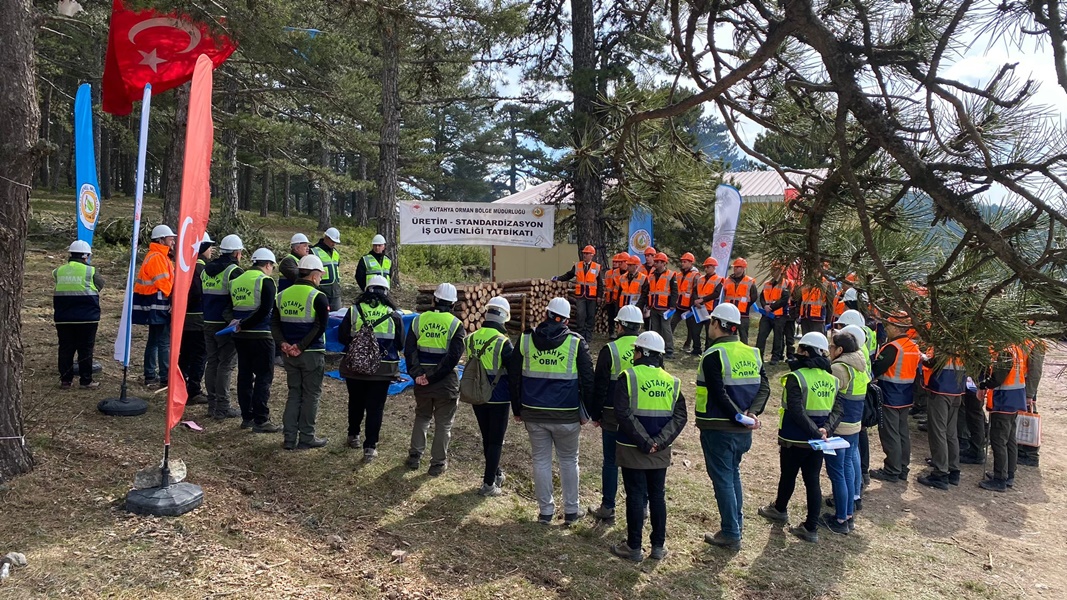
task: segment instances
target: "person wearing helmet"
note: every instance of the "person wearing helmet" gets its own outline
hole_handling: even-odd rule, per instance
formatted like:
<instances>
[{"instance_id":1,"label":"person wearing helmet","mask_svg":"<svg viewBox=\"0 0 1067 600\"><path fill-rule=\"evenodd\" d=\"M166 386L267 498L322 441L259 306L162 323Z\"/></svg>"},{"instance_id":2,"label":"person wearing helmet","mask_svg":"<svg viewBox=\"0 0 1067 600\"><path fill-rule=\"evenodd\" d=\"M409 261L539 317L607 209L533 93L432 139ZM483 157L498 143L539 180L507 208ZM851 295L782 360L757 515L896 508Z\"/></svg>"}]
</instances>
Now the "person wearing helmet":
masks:
<instances>
[{"instance_id":1,"label":"person wearing helmet","mask_svg":"<svg viewBox=\"0 0 1067 600\"><path fill-rule=\"evenodd\" d=\"M642 291L645 282L646 276L642 270L640 259L635 256L629 256L626 262L627 268L626 272L619 277L618 282L619 295L618 304L619 308L629 305L634 306L643 311L645 306L646 299Z\"/></svg>"},{"instance_id":2,"label":"person wearing helmet","mask_svg":"<svg viewBox=\"0 0 1067 600\"><path fill-rule=\"evenodd\" d=\"M538 523L550 525L554 514L552 454L554 447L557 456L564 504L564 524L569 527L584 515L579 503L578 455L580 430L593 408L593 367L587 342L566 327L571 311L570 303L565 298L553 298L548 304L544 321L523 333L509 365L509 378L513 414L517 422L524 422L530 441L533 466L534 492L539 506Z\"/></svg>"},{"instance_id":3,"label":"person wearing helmet","mask_svg":"<svg viewBox=\"0 0 1067 600\"><path fill-rule=\"evenodd\" d=\"M854 530L854 513L861 508L862 481L859 438L865 409L867 389L871 382L865 358L864 343L867 335L857 326L849 326L842 330L833 332L829 348L832 373L838 382L842 407L841 419L834 433L849 443L849 447L825 456L827 474L832 486L832 497L826 502L835 512L822 515L822 524L838 535Z\"/></svg>"},{"instance_id":4,"label":"person wearing helmet","mask_svg":"<svg viewBox=\"0 0 1067 600\"><path fill-rule=\"evenodd\" d=\"M921 376L921 353L915 343L907 334L912 322L905 312L891 314L885 324L890 340L880 348L872 366L872 372L883 392L882 418L879 422L879 437L886 456L883 468L872 470L869 474L871 478L889 482L907 481L911 450L908 422L909 410L914 400L916 378Z\"/></svg>"},{"instance_id":5,"label":"person wearing helmet","mask_svg":"<svg viewBox=\"0 0 1067 600\"><path fill-rule=\"evenodd\" d=\"M789 532L807 542L817 543L822 500L820 478L823 462L823 452L812 448L808 442L813 439L828 439L841 419L844 406L838 394L839 385L831 370L831 364L828 356L829 346L825 333L811 332L803 336L799 342L795 359L789 362L790 372L782 377L783 395L779 412L780 477L775 501L759 509L758 514L773 522L788 523L788 505L794 491L798 473L802 475L806 492L807 514L804 523L789 528ZM849 529L844 525L844 534Z\"/></svg>"},{"instance_id":6,"label":"person wearing helmet","mask_svg":"<svg viewBox=\"0 0 1067 600\"><path fill-rule=\"evenodd\" d=\"M238 265L243 253L243 242L237 235L231 234L222 238L218 247L219 256L207 263L201 275L203 309L204 313L204 339L206 352L205 383L208 416L218 420L240 417L242 413L230 401L230 385L237 358L232 335L215 335L232 321L233 306L230 290L233 281L243 274L243 269Z\"/></svg>"},{"instance_id":7,"label":"person wearing helmet","mask_svg":"<svg viewBox=\"0 0 1067 600\"><path fill-rule=\"evenodd\" d=\"M767 338L773 333L774 336L770 364L775 365L782 361L785 355L785 345L792 345L793 339L785 339L792 336L792 331L786 331L787 320L786 316L787 306L791 293L792 282L784 277L784 268L778 261L771 264L770 275L763 285L757 300L758 309L762 316L760 320L756 344L761 356L765 355Z\"/></svg>"},{"instance_id":8,"label":"person wearing helmet","mask_svg":"<svg viewBox=\"0 0 1067 600\"><path fill-rule=\"evenodd\" d=\"M365 291L368 277L380 276L391 282L391 259L385 255L386 245L386 240L381 234L377 234L371 239L371 251L363 256L357 266L355 276L357 285Z\"/></svg>"},{"instance_id":9,"label":"person wearing helmet","mask_svg":"<svg viewBox=\"0 0 1067 600\"><path fill-rule=\"evenodd\" d=\"M641 272L647 276L650 275L655 268L655 256L658 252L655 248L650 246L645 249L644 254L644 262L641 267Z\"/></svg>"},{"instance_id":10,"label":"person wearing helmet","mask_svg":"<svg viewBox=\"0 0 1067 600\"><path fill-rule=\"evenodd\" d=\"M740 463L752 444L751 431L760 427L759 415L763 412L771 391L759 352L739 340L738 331L741 321L741 313L734 304L720 303L709 315L709 344L698 365L696 380L695 422L698 429L707 472L712 482L720 519L720 531L705 534L704 541L711 545L736 551L740 549L742 534L742 490L740 476Z\"/></svg>"},{"instance_id":11,"label":"person wearing helmet","mask_svg":"<svg viewBox=\"0 0 1067 600\"><path fill-rule=\"evenodd\" d=\"M616 338L604 346L599 353L594 372L594 400L589 409L590 420L601 429L603 448L602 477L602 497L600 506L590 509L589 514L601 521L614 522L619 473L615 457L618 424L614 414L614 394L619 376L633 365L634 345L644 323L642 311L635 306L627 305L620 308L615 319L618 334Z\"/></svg>"},{"instance_id":12,"label":"person wearing helmet","mask_svg":"<svg viewBox=\"0 0 1067 600\"><path fill-rule=\"evenodd\" d=\"M671 319L670 325L672 332L683 318L686 322L686 337L683 347L683 352L690 352L694 345L699 346L700 331L695 317L692 313L693 300L696 295L696 284L701 272L693 265L695 258L692 253L686 252L680 258L681 270L675 274L678 291L678 309Z\"/></svg>"},{"instance_id":13,"label":"person wearing helmet","mask_svg":"<svg viewBox=\"0 0 1067 600\"><path fill-rule=\"evenodd\" d=\"M580 261L574 264L568 272L562 275L553 277L553 281L566 281L575 280L574 294L576 298L577 320L575 329L587 342L591 342L594 328L597 305L604 295L604 274L599 264L593 260L597 250L592 246L588 245L582 249Z\"/></svg>"},{"instance_id":14,"label":"person wearing helmet","mask_svg":"<svg viewBox=\"0 0 1067 600\"><path fill-rule=\"evenodd\" d=\"M290 253L282 259L278 265L278 270L280 275L278 281L278 294L283 293L287 288L295 283L300 277L298 264L301 259L311 253L310 248L310 242L306 235L302 233L296 233L291 237L290 244Z\"/></svg>"},{"instance_id":15,"label":"person wearing helmet","mask_svg":"<svg viewBox=\"0 0 1067 600\"><path fill-rule=\"evenodd\" d=\"M1018 414L1027 410L1026 384L1027 370L1026 360L1028 351L1023 345L1011 344L999 352L991 351L993 363L979 378L978 387L986 398L986 408L989 415L989 448L993 458L993 471L986 473L977 486L989 491L1004 492L1015 486L1015 477L1018 461L1017 424Z\"/></svg>"},{"instance_id":16,"label":"person wearing helmet","mask_svg":"<svg viewBox=\"0 0 1067 600\"><path fill-rule=\"evenodd\" d=\"M799 306L798 320L802 333L819 332L824 332L831 312L827 302L830 297L827 291L827 283L825 279L822 284L807 284L793 286L792 300Z\"/></svg>"},{"instance_id":17,"label":"person wearing helmet","mask_svg":"<svg viewBox=\"0 0 1067 600\"><path fill-rule=\"evenodd\" d=\"M607 323L613 323L618 312L619 306L619 278L626 272L626 260L630 257L625 253L617 253L612 258L612 268L605 273L604 282L604 296L603 309L607 316ZM615 340L615 333L613 329L609 337Z\"/></svg>"},{"instance_id":18,"label":"person wearing helmet","mask_svg":"<svg viewBox=\"0 0 1067 600\"><path fill-rule=\"evenodd\" d=\"M274 341L281 349L287 381L288 395L282 419L283 448L287 450L302 450L324 447L329 441L316 435L316 422L325 371L325 336L329 315L328 300L317 287L325 269L320 259L313 255L305 255L298 262L298 278L294 284L278 294L271 321L271 330Z\"/></svg>"},{"instance_id":19,"label":"person wearing helmet","mask_svg":"<svg viewBox=\"0 0 1067 600\"><path fill-rule=\"evenodd\" d=\"M463 354L466 334L461 322L452 312L457 299L457 290L452 283L441 283L434 292L434 310L420 314L413 321L405 341L404 351L409 375L414 379L415 415L410 447L406 466L412 470L417 470L426 447L427 433L432 420L435 425L435 429L428 475L439 476L448 468L448 449L459 397L459 380L456 368Z\"/></svg>"},{"instance_id":20,"label":"person wearing helmet","mask_svg":"<svg viewBox=\"0 0 1067 600\"><path fill-rule=\"evenodd\" d=\"M206 231L198 249L198 255L187 297L187 309L183 327L183 333L178 360L179 368L184 376L187 395L186 405L207 404L207 399L202 393L202 384L206 363L206 346L204 337L203 274L215 244Z\"/></svg>"},{"instance_id":21,"label":"person wearing helmet","mask_svg":"<svg viewBox=\"0 0 1067 600\"><path fill-rule=\"evenodd\" d=\"M866 320L858 310L852 309L848 309L840 315L834 323L833 330L842 330L848 326L855 326L862 330L865 335L864 350L866 354L868 369L871 367L872 361L878 347L876 334L873 329L869 328L866 324Z\"/></svg>"},{"instance_id":22,"label":"person wearing helmet","mask_svg":"<svg viewBox=\"0 0 1067 600\"><path fill-rule=\"evenodd\" d=\"M58 338L58 362L61 388L68 389L73 386L75 353L78 357L78 372L81 389L93 389L99 387L99 383L93 381L93 354L100 315L99 292L105 284L95 267L88 265L92 252L88 242L77 240L68 247L69 257L67 262L53 271L54 287L53 299L54 321Z\"/></svg>"},{"instance_id":23,"label":"person wearing helmet","mask_svg":"<svg viewBox=\"0 0 1067 600\"><path fill-rule=\"evenodd\" d=\"M174 281L172 253L176 238L174 233L167 225L157 225L151 232L152 241L139 269L134 286L132 323L149 326L143 361L144 384L149 390L168 386L170 355L170 297Z\"/></svg>"},{"instance_id":24,"label":"person wearing helmet","mask_svg":"<svg viewBox=\"0 0 1067 600\"><path fill-rule=\"evenodd\" d=\"M960 448L958 432L958 420L964 396L967 390L966 382L967 376L962 360L956 356L935 357L934 347L930 347L925 352L922 360L924 377L920 384L928 394L928 412L927 431L931 457L928 462L932 468L929 472L916 478L919 484L947 491L950 485L960 485Z\"/></svg>"},{"instance_id":25,"label":"person wearing helmet","mask_svg":"<svg viewBox=\"0 0 1067 600\"><path fill-rule=\"evenodd\" d=\"M366 323L371 325L381 353L381 361L377 372L372 374L344 374L348 393L348 410L347 447L363 451L363 463L369 463L378 457L377 450L389 386L399 375L399 362L404 343L404 333L402 319L397 306L390 294L390 282L382 276L371 276L365 289L352 306L347 310L338 330L338 341L347 347L351 342L354 334Z\"/></svg>"},{"instance_id":26,"label":"person wearing helmet","mask_svg":"<svg viewBox=\"0 0 1067 600\"><path fill-rule=\"evenodd\" d=\"M342 307L341 298L341 288L339 276L339 270L340 256L335 247L341 244L340 233L335 227L326 229L321 239L311 249L314 254L320 258L326 270L320 285L320 290L327 295L331 311L338 310Z\"/></svg>"},{"instance_id":27,"label":"person wearing helmet","mask_svg":"<svg viewBox=\"0 0 1067 600\"><path fill-rule=\"evenodd\" d=\"M274 369L274 343L271 327L272 314L276 299L276 286L272 275L276 260L273 252L266 248L259 248L251 255L252 267L231 282L230 291L233 309L233 319L229 325L238 327L232 336L237 356L237 398L242 418L241 429L250 429L255 433L275 433L281 431L281 427L270 421L269 401Z\"/></svg>"},{"instance_id":28,"label":"person wearing helmet","mask_svg":"<svg viewBox=\"0 0 1067 600\"><path fill-rule=\"evenodd\" d=\"M502 495L501 487L506 477L500 469L500 460L509 418L510 397L507 366L513 351L513 345L508 337L505 325L510 318L510 304L505 298L498 296L490 299L486 306L482 327L466 338L466 348L468 362L479 359L488 376L489 382L494 386L492 395L486 403L472 406L482 438L483 454L485 461L482 484L478 492L480 496L493 497Z\"/></svg>"},{"instance_id":29,"label":"person wearing helmet","mask_svg":"<svg viewBox=\"0 0 1067 600\"><path fill-rule=\"evenodd\" d=\"M718 303L720 295L722 278L717 274L718 260L708 256L703 262L704 274L697 278L695 285L696 298L694 300L693 307L702 304L704 312L710 314ZM702 326L704 333L704 348L710 347L711 339L710 319L705 319ZM702 353L699 337L693 348L692 354L699 357Z\"/></svg>"},{"instance_id":30,"label":"person wearing helmet","mask_svg":"<svg viewBox=\"0 0 1067 600\"><path fill-rule=\"evenodd\" d=\"M647 324L649 330L659 333L665 339L666 349L665 359L673 359L674 343L673 334L670 318L677 312L678 294L678 284L673 272L667 269L668 256L664 253L660 252L654 256L654 268L646 279L642 291L649 314Z\"/></svg>"},{"instance_id":31,"label":"person wearing helmet","mask_svg":"<svg viewBox=\"0 0 1067 600\"><path fill-rule=\"evenodd\" d=\"M730 275L722 280L723 301L731 303L737 306L741 314L742 321L738 331L740 341L747 344L749 335L750 312L757 299L757 285L755 279L745 274L749 263L743 258L737 258L731 263L732 271Z\"/></svg>"},{"instance_id":32,"label":"person wearing helmet","mask_svg":"<svg viewBox=\"0 0 1067 600\"><path fill-rule=\"evenodd\" d=\"M642 559L642 533L647 505L651 527L651 559L660 560L666 556L665 542L667 518L665 488L667 470L671 463L672 445L683 430L688 420L685 400L680 390L680 381L663 368L665 345L663 338L655 332L643 332L634 343L633 365L620 374L619 383L614 392L614 413L619 425L615 451L626 491L626 514L627 536L626 542L612 546L612 554L639 563Z\"/></svg>"}]
</instances>

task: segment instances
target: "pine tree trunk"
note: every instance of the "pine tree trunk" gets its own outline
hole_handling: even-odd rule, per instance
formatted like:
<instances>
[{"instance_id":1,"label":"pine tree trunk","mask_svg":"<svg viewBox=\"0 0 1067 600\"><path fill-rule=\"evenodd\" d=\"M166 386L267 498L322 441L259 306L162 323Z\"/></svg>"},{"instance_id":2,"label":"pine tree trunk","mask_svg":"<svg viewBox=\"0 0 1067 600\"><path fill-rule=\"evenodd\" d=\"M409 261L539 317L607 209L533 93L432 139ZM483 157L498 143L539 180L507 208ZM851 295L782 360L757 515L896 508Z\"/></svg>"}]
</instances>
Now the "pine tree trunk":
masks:
<instances>
[{"instance_id":1,"label":"pine tree trunk","mask_svg":"<svg viewBox=\"0 0 1067 600\"><path fill-rule=\"evenodd\" d=\"M187 83L174 89L175 113L171 135L167 149L162 189L164 197L162 222L176 227L180 208L180 200L186 130L187 129L189 96L191 83Z\"/></svg>"},{"instance_id":2,"label":"pine tree trunk","mask_svg":"<svg viewBox=\"0 0 1067 600\"><path fill-rule=\"evenodd\" d=\"M62 170L62 165L64 153L64 140L67 136L61 135L57 136L56 150L51 158L51 162L49 187L52 192L58 191Z\"/></svg>"},{"instance_id":3,"label":"pine tree trunk","mask_svg":"<svg viewBox=\"0 0 1067 600\"><path fill-rule=\"evenodd\" d=\"M287 171L284 175L284 190L282 206L282 216L286 218L290 217L292 200L291 191L291 175Z\"/></svg>"},{"instance_id":4,"label":"pine tree trunk","mask_svg":"<svg viewBox=\"0 0 1067 600\"><path fill-rule=\"evenodd\" d=\"M331 227L331 195L328 182L324 179L320 182L319 207L318 214L319 218L318 223L319 232ZM331 156L329 151L324 144L321 149L321 166L329 169Z\"/></svg>"},{"instance_id":5,"label":"pine tree trunk","mask_svg":"<svg viewBox=\"0 0 1067 600\"><path fill-rule=\"evenodd\" d=\"M378 216L377 231L386 239L386 253L392 261L392 280L394 286L400 286L400 270L397 258L398 224L394 209L398 186L399 141L401 112L399 91L400 35L397 14L384 8L379 11L382 70L381 74L382 96L381 104L382 124L379 145L379 153L377 211Z\"/></svg>"},{"instance_id":6,"label":"pine tree trunk","mask_svg":"<svg viewBox=\"0 0 1067 600\"><path fill-rule=\"evenodd\" d=\"M99 152L100 156L98 166L100 193L101 199L110 199L112 196L112 148L110 132L108 128L103 125L103 120L100 119L99 131L97 134L100 144Z\"/></svg>"},{"instance_id":7,"label":"pine tree trunk","mask_svg":"<svg viewBox=\"0 0 1067 600\"><path fill-rule=\"evenodd\" d=\"M355 192L355 204L353 208L353 215L359 227L366 227L368 223L368 206L369 200L368 195L365 189L360 189ZM358 154L357 173L357 180L362 182L367 180L367 161L365 156L362 152Z\"/></svg>"},{"instance_id":8,"label":"pine tree trunk","mask_svg":"<svg viewBox=\"0 0 1067 600\"><path fill-rule=\"evenodd\" d=\"M0 5L0 28L4 33L4 75L0 79L0 106L4 106L4 118L0 120L0 253L9 258L0 262L0 316L6 325L0 328L0 482L33 469L33 457L20 439L25 435L22 418L24 356L21 336L21 309L23 305L23 284L25 245L28 226L30 188L36 165L36 149L40 121L34 60L34 47L37 25L34 21L34 10L31 0L4 0Z\"/></svg>"},{"instance_id":9,"label":"pine tree trunk","mask_svg":"<svg viewBox=\"0 0 1067 600\"><path fill-rule=\"evenodd\" d=\"M251 205L253 171L251 167L247 165L240 166L241 174L241 181L239 187L239 208L242 210L251 211Z\"/></svg>"},{"instance_id":10,"label":"pine tree trunk","mask_svg":"<svg viewBox=\"0 0 1067 600\"><path fill-rule=\"evenodd\" d=\"M43 141L47 142L51 142L51 101L53 89L50 85L44 97L41 109L41 126L40 136ZM38 173L39 181L39 186L43 188L49 186L51 182L50 170L51 160L51 156L40 161Z\"/></svg>"},{"instance_id":11,"label":"pine tree trunk","mask_svg":"<svg viewBox=\"0 0 1067 600\"><path fill-rule=\"evenodd\" d=\"M595 105L597 97L597 47L593 0L572 0L573 71L571 81L574 102L572 139L578 155L574 178L575 194L574 199L578 246L593 245L598 251L599 259L604 251L604 237L601 216L604 212L600 162L582 154L579 150L600 137Z\"/></svg>"},{"instance_id":12,"label":"pine tree trunk","mask_svg":"<svg viewBox=\"0 0 1067 600\"><path fill-rule=\"evenodd\" d=\"M262 191L260 207L260 217L268 217L268 205L270 197L272 175L269 168L265 168L262 172Z\"/></svg>"}]
</instances>

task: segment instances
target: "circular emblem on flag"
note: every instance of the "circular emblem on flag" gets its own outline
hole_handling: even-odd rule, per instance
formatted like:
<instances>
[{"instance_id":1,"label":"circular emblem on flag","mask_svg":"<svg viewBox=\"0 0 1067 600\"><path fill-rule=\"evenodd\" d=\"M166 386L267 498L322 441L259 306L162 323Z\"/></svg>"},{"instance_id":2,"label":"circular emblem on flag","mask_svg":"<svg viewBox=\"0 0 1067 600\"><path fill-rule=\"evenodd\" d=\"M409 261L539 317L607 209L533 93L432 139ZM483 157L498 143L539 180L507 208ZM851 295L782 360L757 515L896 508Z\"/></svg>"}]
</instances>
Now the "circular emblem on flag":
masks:
<instances>
[{"instance_id":1,"label":"circular emblem on flag","mask_svg":"<svg viewBox=\"0 0 1067 600\"><path fill-rule=\"evenodd\" d=\"M540 207L535 207L532 211L533 216L537 218L540 218L544 216L544 209Z\"/></svg>"},{"instance_id":2,"label":"circular emblem on flag","mask_svg":"<svg viewBox=\"0 0 1067 600\"><path fill-rule=\"evenodd\" d=\"M95 186L89 183L85 183L80 187L78 198L78 214L82 225L89 230L94 230L99 210L99 201L97 192Z\"/></svg>"},{"instance_id":3,"label":"circular emblem on flag","mask_svg":"<svg viewBox=\"0 0 1067 600\"><path fill-rule=\"evenodd\" d=\"M651 235L646 229L637 229L630 237L629 244L631 248L640 254L651 245Z\"/></svg>"},{"instance_id":4,"label":"circular emblem on flag","mask_svg":"<svg viewBox=\"0 0 1067 600\"><path fill-rule=\"evenodd\" d=\"M420 203L416 202L412 204L410 208L413 214L420 214L422 211L422 206Z\"/></svg>"}]
</instances>

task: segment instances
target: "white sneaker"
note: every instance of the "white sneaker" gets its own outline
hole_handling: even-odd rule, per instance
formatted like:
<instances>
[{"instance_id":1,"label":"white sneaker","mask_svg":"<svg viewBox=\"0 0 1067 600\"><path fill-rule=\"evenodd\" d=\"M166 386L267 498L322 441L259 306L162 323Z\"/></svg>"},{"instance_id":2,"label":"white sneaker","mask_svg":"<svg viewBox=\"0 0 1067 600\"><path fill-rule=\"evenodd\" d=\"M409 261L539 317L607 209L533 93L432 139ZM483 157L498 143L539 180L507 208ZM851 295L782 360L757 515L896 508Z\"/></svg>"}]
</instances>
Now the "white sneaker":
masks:
<instances>
[{"instance_id":1,"label":"white sneaker","mask_svg":"<svg viewBox=\"0 0 1067 600\"><path fill-rule=\"evenodd\" d=\"M500 487L494 484L492 485L483 483L478 493L480 495L486 497L496 497L501 496L503 492Z\"/></svg>"}]
</instances>

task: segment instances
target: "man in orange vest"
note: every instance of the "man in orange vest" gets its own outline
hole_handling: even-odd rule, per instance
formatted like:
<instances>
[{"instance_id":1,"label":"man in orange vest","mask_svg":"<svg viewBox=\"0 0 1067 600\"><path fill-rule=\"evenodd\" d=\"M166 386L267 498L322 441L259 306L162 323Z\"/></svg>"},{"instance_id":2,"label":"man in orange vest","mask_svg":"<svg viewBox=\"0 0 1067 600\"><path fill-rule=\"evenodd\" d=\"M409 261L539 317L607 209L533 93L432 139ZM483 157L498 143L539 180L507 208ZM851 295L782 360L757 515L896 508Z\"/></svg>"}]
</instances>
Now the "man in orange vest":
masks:
<instances>
[{"instance_id":1,"label":"man in orange vest","mask_svg":"<svg viewBox=\"0 0 1067 600\"><path fill-rule=\"evenodd\" d=\"M921 353L915 343L907 334L912 327L910 317L905 312L897 312L890 315L885 324L890 339L879 350L872 364L872 376L876 378L883 393L882 417L879 423L879 437L886 456L883 468L870 471L871 478L889 482L906 481L909 470L911 448L908 424L909 411L914 401L916 381L922 374Z\"/></svg>"},{"instance_id":2,"label":"man in orange vest","mask_svg":"<svg viewBox=\"0 0 1067 600\"><path fill-rule=\"evenodd\" d=\"M646 279L645 275L642 271L642 264L640 260L637 256L629 256L626 262L627 266L627 270L619 277L618 282L619 294L618 303L619 309L623 306L630 305L636 306L643 310L645 306L645 300L642 294L642 290Z\"/></svg>"},{"instance_id":3,"label":"man in orange vest","mask_svg":"<svg viewBox=\"0 0 1067 600\"><path fill-rule=\"evenodd\" d=\"M849 273L840 283L840 288L835 297L833 303L833 321L836 321L838 317L850 308L854 309L858 309L856 305L848 306L848 302L857 302L857 294L854 287L857 278L855 273Z\"/></svg>"},{"instance_id":4,"label":"man in orange vest","mask_svg":"<svg viewBox=\"0 0 1067 600\"><path fill-rule=\"evenodd\" d=\"M173 265L171 255L176 239L174 232L167 225L158 225L152 230L150 247L142 263L135 281L134 289L132 319L134 324L148 325L148 334L143 361L144 385L151 390L168 386L170 362L170 297L173 286Z\"/></svg>"},{"instance_id":5,"label":"man in orange vest","mask_svg":"<svg viewBox=\"0 0 1067 600\"><path fill-rule=\"evenodd\" d=\"M650 246L644 250L644 262L641 268L646 277L654 271L655 267L654 262L657 251L655 248Z\"/></svg>"},{"instance_id":6,"label":"man in orange vest","mask_svg":"<svg viewBox=\"0 0 1067 600\"><path fill-rule=\"evenodd\" d=\"M603 308L607 314L609 324L613 324L616 315L618 311L619 277L625 272L625 263L628 258L627 253L617 253L612 258L612 269L608 270L604 278L604 284L605 290L603 298ZM615 339L614 327L612 325L611 339Z\"/></svg>"},{"instance_id":7,"label":"man in orange vest","mask_svg":"<svg viewBox=\"0 0 1067 600\"><path fill-rule=\"evenodd\" d=\"M677 309L678 293L677 282L673 273L666 268L668 258L665 253L659 252L654 257L654 268L651 274L645 280L642 293L646 303L646 308L649 312L648 321L648 330L659 333L664 340L665 346L665 359L673 358L674 345L673 334L670 324L670 319Z\"/></svg>"},{"instance_id":8,"label":"man in orange vest","mask_svg":"<svg viewBox=\"0 0 1067 600\"><path fill-rule=\"evenodd\" d=\"M709 257L702 263L706 272L695 281L696 295L693 304L703 303L709 315L714 309L717 304L721 289L721 278L716 272L718 263L716 259ZM710 326L710 317L697 327L703 327L705 338L704 348L710 346L712 340ZM698 332L698 337L692 351L693 355L698 356L702 354Z\"/></svg>"},{"instance_id":9,"label":"man in orange vest","mask_svg":"<svg viewBox=\"0 0 1067 600\"><path fill-rule=\"evenodd\" d=\"M678 309L671 319L671 331L675 329L683 314L690 311L696 291L696 281L700 274L699 270L693 265L695 258L693 254L686 252L680 258L681 270L676 273L676 279L678 290ZM683 346L683 352L689 352L693 345L699 346L699 326L691 313L685 320L686 324L687 336Z\"/></svg>"},{"instance_id":10,"label":"man in orange vest","mask_svg":"<svg viewBox=\"0 0 1067 600\"><path fill-rule=\"evenodd\" d=\"M799 303L799 309L798 320L800 324L802 333L819 332L825 332L829 308L827 304L827 294L821 285L809 285L794 286L793 293L793 300Z\"/></svg>"},{"instance_id":11,"label":"man in orange vest","mask_svg":"<svg viewBox=\"0 0 1067 600\"><path fill-rule=\"evenodd\" d=\"M770 364L775 365L783 360L786 344L792 344L792 340L786 340L787 311L787 305L792 292L789 281L784 277L784 267L776 261L771 263L770 277L763 285L757 301L762 315L759 324L756 346L762 359L764 356L767 339L773 331L774 337ZM792 335L791 331L787 334Z\"/></svg>"},{"instance_id":12,"label":"man in orange vest","mask_svg":"<svg viewBox=\"0 0 1067 600\"><path fill-rule=\"evenodd\" d=\"M753 277L745 275L748 264L744 258L737 258L732 262L733 273L722 281L723 301L731 303L738 307L741 314L741 323L738 330L739 340L748 345L748 336L750 324L750 309L756 303L757 297L756 283Z\"/></svg>"},{"instance_id":13,"label":"man in orange vest","mask_svg":"<svg viewBox=\"0 0 1067 600\"><path fill-rule=\"evenodd\" d=\"M577 262L567 273L552 279L556 281L566 281L575 280L574 293L576 297L577 320L575 331L584 338L587 342L591 342L595 323L595 319L598 301L604 292L604 275L600 265L592 260L597 252L593 246L587 245L581 252L581 261Z\"/></svg>"},{"instance_id":14,"label":"man in orange vest","mask_svg":"<svg viewBox=\"0 0 1067 600\"><path fill-rule=\"evenodd\" d=\"M1026 363L1027 350L1017 345L1013 345L997 355L986 379L979 384L985 390L989 420L989 444L993 457L993 472L985 475L979 486L990 491L1005 492L1008 487L1014 487L1018 448L1016 440L1017 414L1027 410L1026 383L1027 374Z\"/></svg>"}]
</instances>

